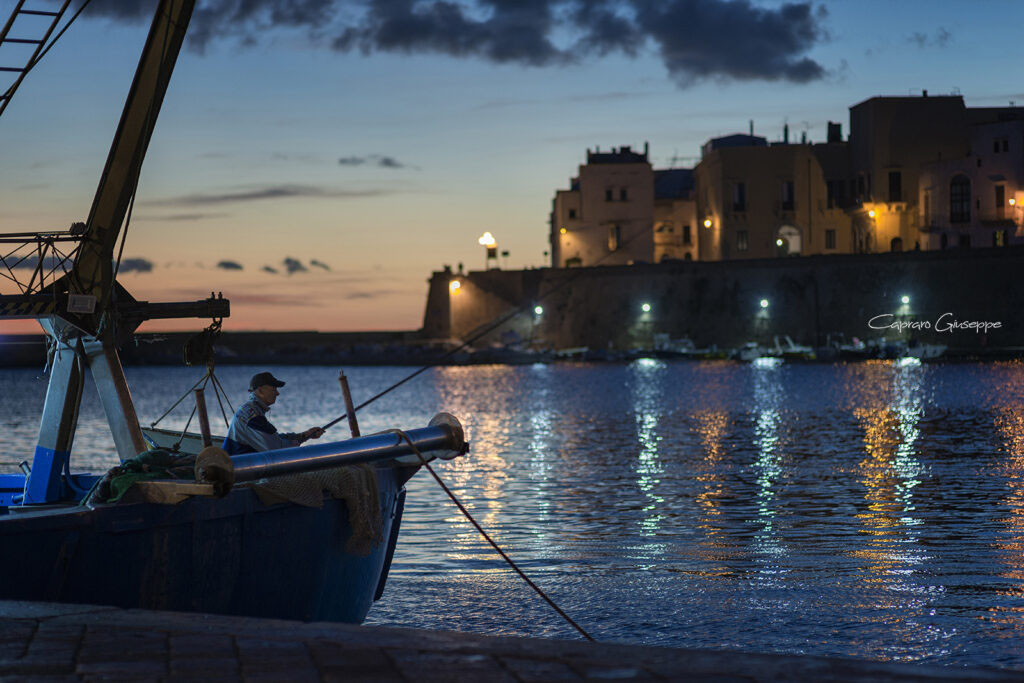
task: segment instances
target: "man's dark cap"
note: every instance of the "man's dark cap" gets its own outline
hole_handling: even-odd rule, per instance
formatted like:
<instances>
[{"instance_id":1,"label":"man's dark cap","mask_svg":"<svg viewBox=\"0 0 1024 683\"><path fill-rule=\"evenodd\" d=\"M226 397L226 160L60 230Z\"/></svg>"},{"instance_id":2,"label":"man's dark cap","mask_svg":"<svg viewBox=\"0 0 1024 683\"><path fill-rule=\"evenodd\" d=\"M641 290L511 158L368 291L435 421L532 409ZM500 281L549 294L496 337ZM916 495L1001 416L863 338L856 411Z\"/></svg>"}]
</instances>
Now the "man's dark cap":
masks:
<instances>
[{"instance_id":1,"label":"man's dark cap","mask_svg":"<svg viewBox=\"0 0 1024 683\"><path fill-rule=\"evenodd\" d=\"M278 380L269 372L262 372L253 376L250 381L249 391L252 391L257 389L262 386L267 385L280 388L284 386L285 382Z\"/></svg>"}]
</instances>

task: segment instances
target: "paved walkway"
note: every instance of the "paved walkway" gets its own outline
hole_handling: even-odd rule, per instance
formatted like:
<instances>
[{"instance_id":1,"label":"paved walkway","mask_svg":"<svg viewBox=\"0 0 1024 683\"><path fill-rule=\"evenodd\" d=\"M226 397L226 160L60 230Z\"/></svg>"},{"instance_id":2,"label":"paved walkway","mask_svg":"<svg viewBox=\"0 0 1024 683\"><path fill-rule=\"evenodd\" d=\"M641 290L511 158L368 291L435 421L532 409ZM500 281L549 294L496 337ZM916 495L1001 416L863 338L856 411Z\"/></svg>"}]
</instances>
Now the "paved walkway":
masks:
<instances>
[{"instance_id":1,"label":"paved walkway","mask_svg":"<svg viewBox=\"0 0 1024 683\"><path fill-rule=\"evenodd\" d=\"M158 680L369 681L565 681L569 680L822 681L1021 681L1024 672L935 667L822 658L737 653L729 651L688 650L510 637L490 637L459 633L136 610L77 605L0 601L0 681Z\"/></svg>"}]
</instances>

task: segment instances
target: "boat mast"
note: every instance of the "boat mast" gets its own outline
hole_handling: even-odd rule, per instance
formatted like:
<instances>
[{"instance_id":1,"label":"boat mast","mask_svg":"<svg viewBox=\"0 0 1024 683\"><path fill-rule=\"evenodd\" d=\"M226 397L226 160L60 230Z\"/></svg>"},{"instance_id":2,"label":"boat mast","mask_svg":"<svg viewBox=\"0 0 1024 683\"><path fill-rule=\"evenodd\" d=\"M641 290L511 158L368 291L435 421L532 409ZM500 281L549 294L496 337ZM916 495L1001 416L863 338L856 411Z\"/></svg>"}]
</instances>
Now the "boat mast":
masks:
<instances>
[{"instance_id":1,"label":"boat mast","mask_svg":"<svg viewBox=\"0 0 1024 683\"><path fill-rule=\"evenodd\" d=\"M37 317L51 340L52 368L31 472L26 483L24 503L42 503L72 496L64 477L74 437L86 368L92 373L121 461L129 459L146 449L116 347L146 319L170 317L225 317L228 313L228 302L222 298L179 304L150 304L136 301L114 280L114 250L136 188L145 154L196 0L160 0L84 229L77 225L67 234L81 239L70 271L46 287L0 298L26 304L12 307L7 317Z\"/></svg>"}]
</instances>

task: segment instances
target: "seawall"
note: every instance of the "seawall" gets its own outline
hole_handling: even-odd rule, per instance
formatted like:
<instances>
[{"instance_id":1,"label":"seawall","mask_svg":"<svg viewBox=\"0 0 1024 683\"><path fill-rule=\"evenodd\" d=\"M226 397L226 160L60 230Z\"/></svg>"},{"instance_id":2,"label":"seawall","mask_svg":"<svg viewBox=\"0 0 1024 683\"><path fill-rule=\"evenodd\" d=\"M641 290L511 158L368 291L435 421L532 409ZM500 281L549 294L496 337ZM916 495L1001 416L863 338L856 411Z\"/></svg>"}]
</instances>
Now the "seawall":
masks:
<instances>
[{"instance_id":1,"label":"seawall","mask_svg":"<svg viewBox=\"0 0 1024 683\"><path fill-rule=\"evenodd\" d=\"M423 333L430 338L465 338L518 306L522 311L480 344L517 338L552 347L631 348L649 346L656 333L689 338L698 346L736 347L750 341L770 342L775 335L788 335L799 344L822 345L830 339L911 338L967 351L1024 346L1024 247L805 257L717 262L681 262L593 268L471 272L464 275L436 271L431 279ZM958 327L969 322L991 323L985 330ZM456 294L449 290L452 279L461 281ZM541 316L532 311L537 303L544 307ZM643 313L642 304L650 304L650 312ZM914 323L898 329L892 325Z\"/></svg>"}]
</instances>

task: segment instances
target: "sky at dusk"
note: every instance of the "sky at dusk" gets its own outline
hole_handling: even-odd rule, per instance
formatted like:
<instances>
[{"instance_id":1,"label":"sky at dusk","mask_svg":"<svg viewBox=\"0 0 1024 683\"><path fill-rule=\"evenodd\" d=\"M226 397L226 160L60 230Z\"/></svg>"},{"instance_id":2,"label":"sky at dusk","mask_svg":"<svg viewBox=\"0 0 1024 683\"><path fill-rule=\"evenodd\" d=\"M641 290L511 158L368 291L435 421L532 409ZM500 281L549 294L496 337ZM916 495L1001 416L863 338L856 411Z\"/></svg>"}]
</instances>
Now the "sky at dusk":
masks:
<instances>
[{"instance_id":1,"label":"sky at dusk","mask_svg":"<svg viewBox=\"0 0 1024 683\"><path fill-rule=\"evenodd\" d=\"M146 159L125 250L125 263L136 267L119 278L137 298L153 301L190 300L221 290L233 303L227 330L322 330L416 329L421 323L428 276L445 264L484 267L484 250L475 241L484 230L494 233L511 269L545 265L548 215L555 189L566 188L589 148L649 144L654 167L693 166L706 139L749 129L774 141L788 122L792 139L824 140L827 120L840 121L848 135L848 107L875 95L962 93L968 106L1023 105L1024 3L1019 0L840 0L800 3L711 0L471 0L447 2L395 0L200 0ZM62 229L86 217L150 21L155 0L96 0L26 80L0 120L0 233ZM197 329L201 321L152 322L144 330ZM0 22L6 19L16 0L0 0ZM18 58L0 46L0 67Z\"/></svg>"}]
</instances>

